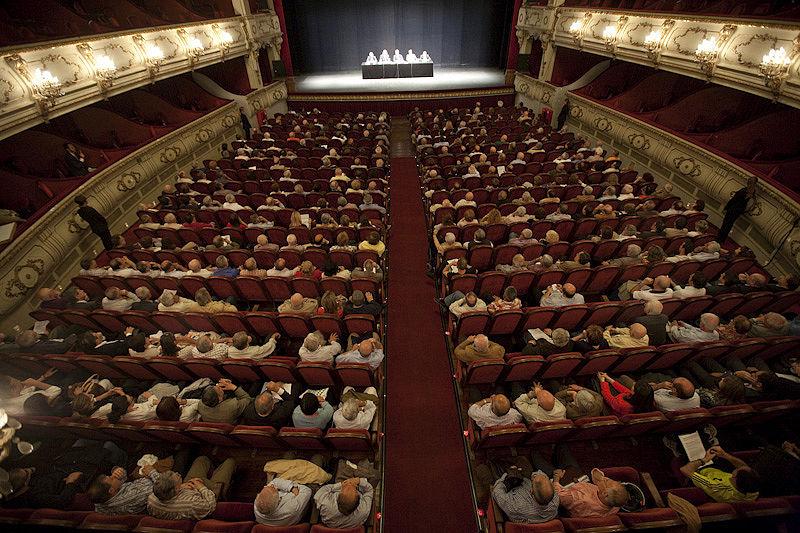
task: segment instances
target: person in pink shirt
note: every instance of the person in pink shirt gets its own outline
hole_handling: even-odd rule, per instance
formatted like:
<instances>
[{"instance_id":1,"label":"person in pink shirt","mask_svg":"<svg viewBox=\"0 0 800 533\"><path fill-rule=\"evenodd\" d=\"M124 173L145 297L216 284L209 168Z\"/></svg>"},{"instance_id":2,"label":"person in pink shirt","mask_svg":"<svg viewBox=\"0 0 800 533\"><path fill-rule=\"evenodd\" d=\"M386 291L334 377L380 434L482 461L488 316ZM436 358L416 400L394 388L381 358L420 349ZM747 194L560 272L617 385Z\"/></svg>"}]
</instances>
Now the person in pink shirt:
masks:
<instances>
[{"instance_id":1,"label":"person in pink shirt","mask_svg":"<svg viewBox=\"0 0 800 533\"><path fill-rule=\"evenodd\" d=\"M535 468L552 477L554 488L560 499L561 506L574 518L589 518L606 516L615 514L619 512L619 508L628 502L629 495L627 490L623 484L607 477L600 470L595 468L591 472L591 481L576 481L562 485L561 481L566 478L573 479L580 477L583 471L572 455L567 446L559 444L555 447L552 458L555 462L556 468L536 451L532 455L532 460Z\"/></svg>"}]
</instances>

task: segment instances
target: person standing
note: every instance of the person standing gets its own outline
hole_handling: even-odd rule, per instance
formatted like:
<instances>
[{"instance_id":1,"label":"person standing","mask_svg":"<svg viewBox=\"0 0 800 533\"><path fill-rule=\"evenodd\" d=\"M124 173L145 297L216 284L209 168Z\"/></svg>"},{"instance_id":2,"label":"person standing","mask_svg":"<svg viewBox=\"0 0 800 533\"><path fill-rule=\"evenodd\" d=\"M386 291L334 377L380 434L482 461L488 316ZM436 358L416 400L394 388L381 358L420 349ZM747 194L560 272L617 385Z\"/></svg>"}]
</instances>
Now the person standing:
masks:
<instances>
[{"instance_id":1,"label":"person standing","mask_svg":"<svg viewBox=\"0 0 800 533\"><path fill-rule=\"evenodd\" d=\"M556 128L559 132L563 127L569 115L570 106L569 101L565 99L562 107L557 118L557 126Z\"/></svg>"},{"instance_id":2,"label":"person standing","mask_svg":"<svg viewBox=\"0 0 800 533\"><path fill-rule=\"evenodd\" d=\"M754 199L757 180L756 176L749 178L746 186L738 190L734 194L724 207L725 215L716 239L720 244L724 243L735 222L738 217L747 212L750 200Z\"/></svg>"},{"instance_id":3,"label":"person standing","mask_svg":"<svg viewBox=\"0 0 800 533\"><path fill-rule=\"evenodd\" d=\"M240 107L239 109L242 126L244 130L244 135L247 140L251 140L251 132L252 128L248 117L243 107Z\"/></svg>"},{"instance_id":4,"label":"person standing","mask_svg":"<svg viewBox=\"0 0 800 533\"><path fill-rule=\"evenodd\" d=\"M74 202L79 206L77 213L80 217L88 223L91 231L100 237L105 249L109 250L114 247L106 218L99 213L96 209L87 205L87 201L86 197L82 195L77 195Z\"/></svg>"}]
</instances>

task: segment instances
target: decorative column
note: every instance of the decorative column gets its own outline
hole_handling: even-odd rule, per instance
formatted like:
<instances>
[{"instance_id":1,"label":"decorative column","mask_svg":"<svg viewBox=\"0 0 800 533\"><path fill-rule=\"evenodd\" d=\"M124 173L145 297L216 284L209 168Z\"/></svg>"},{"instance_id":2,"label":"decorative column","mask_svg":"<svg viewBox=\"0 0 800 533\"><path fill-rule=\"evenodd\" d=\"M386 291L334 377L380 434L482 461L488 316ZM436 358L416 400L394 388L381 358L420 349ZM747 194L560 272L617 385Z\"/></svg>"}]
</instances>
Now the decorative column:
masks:
<instances>
[{"instance_id":1,"label":"decorative column","mask_svg":"<svg viewBox=\"0 0 800 533\"><path fill-rule=\"evenodd\" d=\"M540 39L542 50L542 55L538 77L539 80L545 81L549 81L552 75L556 54L556 49L553 40L553 36L552 32L544 32L540 35Z\"/></svg>"}]
</instances>

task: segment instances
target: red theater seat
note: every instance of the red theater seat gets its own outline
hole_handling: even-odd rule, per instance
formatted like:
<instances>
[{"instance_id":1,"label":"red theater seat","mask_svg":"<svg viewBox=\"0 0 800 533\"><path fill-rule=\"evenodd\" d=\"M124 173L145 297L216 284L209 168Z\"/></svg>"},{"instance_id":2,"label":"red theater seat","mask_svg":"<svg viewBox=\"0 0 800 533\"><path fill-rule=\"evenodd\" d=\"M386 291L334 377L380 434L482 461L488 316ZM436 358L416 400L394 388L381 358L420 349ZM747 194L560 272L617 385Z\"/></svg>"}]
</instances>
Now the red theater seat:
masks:
<instances>
[{"instance_id":1,"label":"red theater seat","mask_svg":"<svg viewBox=\"0 0 800 533\"><path fill-rule=\"evenodd\" d=\"M214 519L206 519L197 522L191 533L250 533L255 523L254 521L249 521L231 522Z\"/></svg>"},{"instance_id":2,"label":"red theater seat","mask_svg":"<svg viewBox=\"0 0 800 533\"><path fill-rule=\"evenodd\" d=\"M191 520L163 520L151 517L144 517L133 531L137 533L190 533L195 525L195 521Z\"/></svg>"},{"instance_id":3,"label":"red theater seat","mask_svg":"<svg viewBox=\"0 0 800 533\"><path fill-rule=\"evenodd\" d=\"M132 531L146 515L116 515L112 516L94 512L88 514L78 528L82 530L107 531Z\"/></svg>"}]
</instances>

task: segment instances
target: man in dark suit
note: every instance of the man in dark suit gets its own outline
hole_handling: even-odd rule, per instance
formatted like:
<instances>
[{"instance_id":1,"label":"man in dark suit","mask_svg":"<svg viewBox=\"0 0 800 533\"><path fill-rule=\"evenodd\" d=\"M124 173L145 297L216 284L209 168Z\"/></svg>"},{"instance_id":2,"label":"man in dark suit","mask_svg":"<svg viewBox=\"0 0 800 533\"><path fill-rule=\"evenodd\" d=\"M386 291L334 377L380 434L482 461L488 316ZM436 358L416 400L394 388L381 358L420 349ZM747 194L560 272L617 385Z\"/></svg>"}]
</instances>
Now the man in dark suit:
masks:
<instances>
[{"instance_id":1,"label":"man in dark suit","mask_svg":"<svg viewBox=\"0 0 800 533\"><path fill-rule=\"evenodd\" d=\"M241 423L250 425L263 426L270 426L279 429L290 424L292 413L296 406L299 395L299 389L295 383L292 387L292 393L287 392L280 383L270 382L265 385L265 390L254 399L245 409L242 414ZM275 394L280 395L280 400L275 400Z\"/></svg>"},{"instance_id":2,"label":"man in dark suit","mask_svg":"<svg viewBox=\"0 0 800 533\"><path fill-rule=\"evenodd\" d=\"M79 207L77 214L89 224L91 231L100 237L105 249L109 250L114 247L107 221L97 210L87 205L87 201L86 197L82 195L77 195L75 201Z\"/></svg>"},{"instance_id":3,"label":"man in dark suit","mask_svg":"<svg viewBox=\"0 0 800 533\"><path fill-rule=\"evenodd\" d=\"M25 330L17 335L15 342L4 344L0 347L0 353L24 353L47 354L63 354L70 350L77 340L77 334L71 334L60 340L53 340L49 339L45 336L40 336L32 330Z\"/></svg>"},{"instance_id":4,"label":"man in dark suit","mask_svg":"<svg viewBox=\"0 0 800 533\"><path fill-rule=\"evenodd\" d=\"M645 326L651 345L656 346L660 346L667 343L666 329L669 321L667 315L663 314L663 304L658 300L648 300L645 304L644 308L645 314L635 319L632 323L639 323Z\"/></svg>"},{"instance_id":5,"label":"man in dark suit","mask_svg":"<svg viewBox=\"0 0 800 533\"><path fill-rule=\"evenodd\" d=\"M552 331L551 336L552 342L542 339L531 339L523 349L520 355L540 355L546 358L551 355L571 352L576 351L575 344L571 339L568 331L562 328L558 328Z\"/></svg>"},{"instance_id":6,"label":"man in dark suit","mask_svg":"<svg viewBox=\"0 0 800 533\"><path fill-rule=\"evenodd\" d=\"M151 294L149 289L145 286L141 286L136 289L135 294L140 300L131 304L130 310L153 312L158 310L158 302L151 299Z\"/></svg>"}]
</instances>

